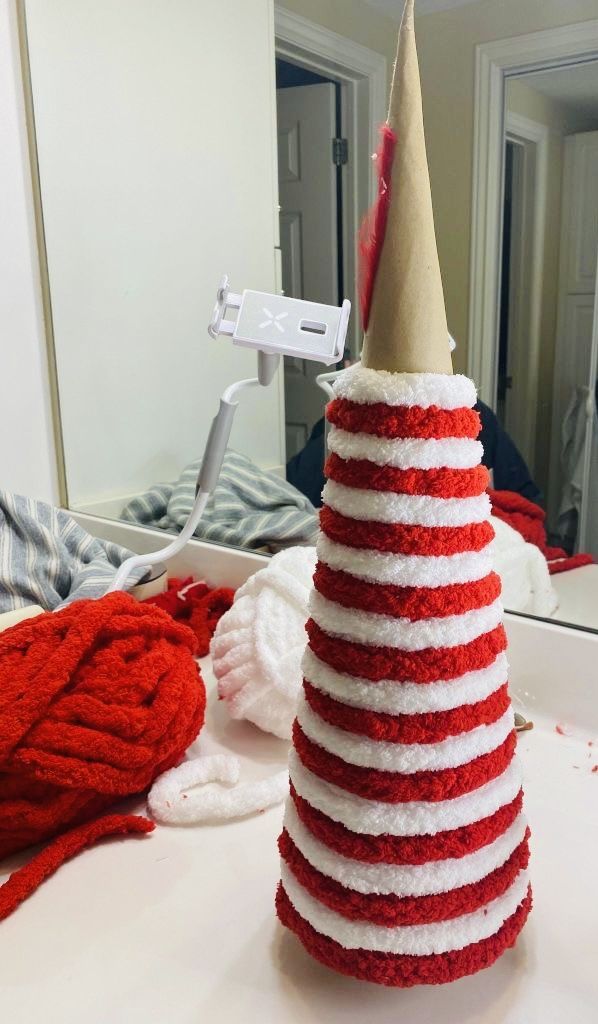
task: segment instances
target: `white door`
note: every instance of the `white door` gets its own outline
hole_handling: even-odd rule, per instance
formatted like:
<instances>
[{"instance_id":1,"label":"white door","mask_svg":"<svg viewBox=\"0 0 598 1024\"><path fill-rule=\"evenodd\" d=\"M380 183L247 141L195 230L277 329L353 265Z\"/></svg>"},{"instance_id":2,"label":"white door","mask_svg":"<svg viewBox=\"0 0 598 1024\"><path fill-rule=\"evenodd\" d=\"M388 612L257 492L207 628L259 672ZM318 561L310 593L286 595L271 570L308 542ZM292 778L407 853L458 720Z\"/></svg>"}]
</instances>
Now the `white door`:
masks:
<instances>
[{"instance_id":1,"label":"white door","mask_svg":"<svg viewBox=\"0 0 598 1024\"><path fill-rule=\"evenodd\" d=\"M513 166L511 196L511 236L509 274L509 298L507 336L507 354L504 426L517 445L534 476L537 376L537 368L530 352L530 334L532 311L535 212L534 195L536 186L535 145L524 140L516 141L509 136L509 141L513 142Z\"/></svg>"},{"instance_id":2,"label":"white door","mask_svg":"<svg viewBox=\"0 0 598 1024\"><path fill-rule=\"evenodd\" d=\"M563 419L574 398L577 389L583 387L593 390L595 382L595 362L592 358L593 340L596 336L593 330L597 266L598 231L598 190L595 183L598 178L598 131L569 136L565 141L561 242L561 261L559 283L559 306L553 391L549 518L554 526L566 482L561 461Z\"/></svg>"},{"instance_id":3,"label":"white door","mask_svg":"<svg viewBox=\"0 0 598 1024\"><path fill-rule=\"evenodd\" d=\"M332 141L335 135L335 86L328 83L277 89L278 166L283 290L289 296L330 304L338 304L337 170L333 160ZM325 397L315 383L315 376L325 368L312 362L286 357L285 362L285 391L287 460L303 447L315 422L323 415Z\"/></svg>"}]
</instances>

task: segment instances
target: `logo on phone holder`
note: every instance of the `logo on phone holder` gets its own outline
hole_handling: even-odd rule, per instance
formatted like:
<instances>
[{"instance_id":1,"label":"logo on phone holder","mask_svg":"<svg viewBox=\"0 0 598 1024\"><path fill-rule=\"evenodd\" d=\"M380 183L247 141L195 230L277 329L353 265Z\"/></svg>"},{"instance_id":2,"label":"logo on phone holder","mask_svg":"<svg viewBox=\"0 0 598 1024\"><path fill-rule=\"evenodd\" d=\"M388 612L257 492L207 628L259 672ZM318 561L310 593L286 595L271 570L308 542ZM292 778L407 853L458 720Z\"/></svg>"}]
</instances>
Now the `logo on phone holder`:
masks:
<instances>
[{"instance_id":1,"label":"logo on phone holder","mask_svg":"<svg viewBox=\"0 0 598 1024\"><path fill-rule=\"evenodd\" d=\"M230 291L228 278L225 274L218 289L217 299L208 331L213 338L223 335L232 337L233 343L273 354L280 354L313 360L329 365L339 362L343 355L351 305L347 299L338 307L246 289L241 294ZM228 310L237 312L236 319L226 319Z\"/></svg>"}]
</instances>

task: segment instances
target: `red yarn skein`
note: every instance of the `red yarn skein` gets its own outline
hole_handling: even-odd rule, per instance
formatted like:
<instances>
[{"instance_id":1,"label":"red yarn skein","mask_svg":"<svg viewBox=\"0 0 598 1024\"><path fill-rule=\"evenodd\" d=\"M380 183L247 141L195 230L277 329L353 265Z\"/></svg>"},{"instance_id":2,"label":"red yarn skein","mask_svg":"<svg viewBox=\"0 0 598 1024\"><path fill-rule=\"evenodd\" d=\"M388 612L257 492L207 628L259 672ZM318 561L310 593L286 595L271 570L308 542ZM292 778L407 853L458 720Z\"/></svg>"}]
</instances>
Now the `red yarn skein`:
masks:
<instances>
[{"instance_id":1,"label":"red yarn skein","mask_svg":"<svg viewBox=\"0 0 598 1024\"><path fill-rule=\"evenodd\" d=\"M168 589L162 593L146 599L144 603L154 605L165 610L177 621L187 624L197 637L196 656L205 657L209 652L210 643L220 618L232 606L235 594L233 589L224 587L212 589L203 581L194 582L192 577L181 579L175 577L168 580Z\"/></svg>"},{"instance_id":2,"label":"red yarn skein","mask_svg":"<svg viewBox=\"0 0 598 1024\"><path fill-rule=\"evenodd\" d=\"M80 826L58 840L18 871L0 889L0 920L5 917L69 856L107 834L151 831L153 824L140 817L114 814L99 821L89 821L118 799L145 791L159 774L177 764L202 727L206 702L204 685L193 656L195 641L193 634L158 608L137 603L129 594L115 593L94 601L79 601L57 613L47 613L25 621L0 634L0 858L55 836L71 826Z\"/></svg>"}]
</instances>

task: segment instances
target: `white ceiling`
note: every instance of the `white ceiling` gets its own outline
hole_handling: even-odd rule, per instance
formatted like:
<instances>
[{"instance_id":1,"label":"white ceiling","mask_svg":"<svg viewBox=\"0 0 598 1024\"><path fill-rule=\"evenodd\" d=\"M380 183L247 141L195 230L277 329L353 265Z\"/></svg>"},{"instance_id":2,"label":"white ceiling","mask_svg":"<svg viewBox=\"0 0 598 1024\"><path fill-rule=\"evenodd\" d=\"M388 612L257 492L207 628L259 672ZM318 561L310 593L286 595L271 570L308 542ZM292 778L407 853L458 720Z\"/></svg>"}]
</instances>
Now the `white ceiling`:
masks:
<instances>
[{"instance_id":1,"label":"white ceiling","mask_svg":"<svg viewBox=\"0 0 598 1024\"><path fill-rule=\"evenodd\" d=\"M525 76L520 79L533 89L549 97L562 103L573 111L594 115L598 115L598 60L590 63L558 69L554 69Z\"/></svg>"},{"instance_id":2,"label":"white ceiling","mask_svg":"<svg viewBox=\"0 0 598 1024\"><path fill-rule=\"evenodd\" d=\"M476 0L416 0L415 5L415 12L417 16L429 14L462 6L471 3L476 2ZM402 0L364 0L368 5L386 15L394 19L395 21L400 22L404 4Z\"/></svg>"}]
</instances>

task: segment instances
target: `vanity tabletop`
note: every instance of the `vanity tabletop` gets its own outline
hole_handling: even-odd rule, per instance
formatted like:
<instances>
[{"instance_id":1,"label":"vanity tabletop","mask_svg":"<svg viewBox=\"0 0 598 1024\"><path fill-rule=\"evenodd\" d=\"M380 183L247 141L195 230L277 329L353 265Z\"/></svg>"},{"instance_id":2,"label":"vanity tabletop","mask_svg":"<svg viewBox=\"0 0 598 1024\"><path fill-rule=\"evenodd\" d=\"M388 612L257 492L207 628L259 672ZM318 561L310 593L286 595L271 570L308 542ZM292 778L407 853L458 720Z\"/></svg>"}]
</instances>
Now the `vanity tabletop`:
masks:
<instances>
[{"instance_id":1,"label":"vanity tabletop","mask_svg":"<svg viewBox=\"0 0 598 1024\"><path fill-rule=\"evenodd\" d=\"M598 564L593 564L552 576L551 581L558 597L558 607L554 613L553 618L565 623L571 623L587 628L598 630Z\"/></svg>"},{"instance_id":2,"label":"vanity tabletop","mask_svg":"<svg viewBox=\"0 0 598 1024\"><path fill-rule=\"evenodd\" d=\"M107 841L73 859L0 926L0 1018L8 1024L155 1024L329 1022L381 1024L399 1020L417 1024L595 1024L598 1001L598 935L595 910L595 868L598 845L598 768L598 744L598 721L576 713L574 695L568 694L566 723L556 722L554 692L545 707L538 695L546 670L539 656L537 667L524 674L519 695L535 722L534 730L519 735L526 776L526 803L533 834L531 874L534 888L534 910L517 945L489 970L447 986L402 991L385 989L338 976L313 961L275 919L273 903L278 874L276 841L281 827L282 806L236 822L192 828L158 827L149 838ZM244 723L231 723L222 702L215 700L209 662L202 665L211 696L207 725L192 753L231 750L241 757L243 778L266 776L286 763L286 744ZM127 806L143 812L143 800Z\"/></svg>"}]
</instances>

